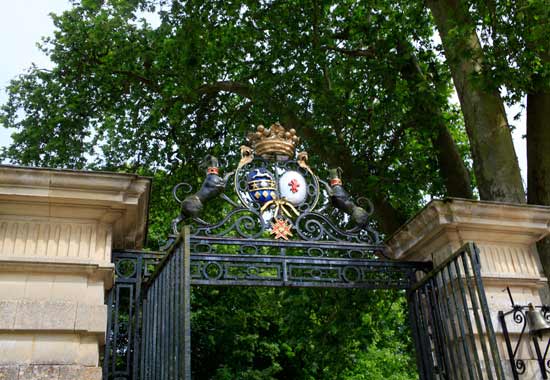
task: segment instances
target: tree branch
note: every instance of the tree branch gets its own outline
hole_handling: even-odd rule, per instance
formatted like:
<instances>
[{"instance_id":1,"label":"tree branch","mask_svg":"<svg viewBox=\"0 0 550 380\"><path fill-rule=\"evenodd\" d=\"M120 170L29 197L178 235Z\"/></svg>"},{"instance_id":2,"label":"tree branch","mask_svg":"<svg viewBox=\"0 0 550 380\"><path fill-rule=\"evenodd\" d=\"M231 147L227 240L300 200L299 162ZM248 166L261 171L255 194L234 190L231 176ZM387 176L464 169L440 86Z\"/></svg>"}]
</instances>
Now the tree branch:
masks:
<instances>
[{"instance_id":1,"label":"tree branch","mask_svg":"<svg viewBox=\"0 0 550 380\"><path fill-rule=\"evenodd\" d=\"M371 47L367 49L357 49L351 50L340 48L336 46L324 46L324 49L327 50L335 51L343 54L346 55L354 57L367 57L372 58L376 57L376 51L375 49Z\"/></svg>"}]
</instances>

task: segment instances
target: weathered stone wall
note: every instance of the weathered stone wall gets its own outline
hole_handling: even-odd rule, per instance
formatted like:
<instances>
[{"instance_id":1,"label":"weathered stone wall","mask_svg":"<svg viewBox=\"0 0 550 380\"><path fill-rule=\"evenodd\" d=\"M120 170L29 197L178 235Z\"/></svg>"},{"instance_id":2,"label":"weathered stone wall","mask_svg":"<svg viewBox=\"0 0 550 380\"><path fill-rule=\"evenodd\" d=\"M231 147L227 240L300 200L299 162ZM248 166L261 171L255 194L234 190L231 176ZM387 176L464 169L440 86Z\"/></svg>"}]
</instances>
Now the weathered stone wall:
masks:
<instances>
[{"instance_id":1,"label":"weathered stone wall","mask_svg":"<svg viewBox=\"0 0 550 380\"><path fill-rule=\"evenodd\" d=\"M1 366L0 364L0 380L85 380L97 380L101 379L101 373L96 370L98 368L63 365L21 365Z\"/></svg>"},{"instance_id":2,"label":"weathered stone wall","mask_svg":"<svg viewBox=\"0 0 550 380\"><path fill-rule=\"evenodd\" d=\"M112 248L138 248L143 244L150 181L133 175L32 169L0 166L0 380L52 379L101 379L99 360L100 347L105 341L107 310L104 300L105 291L113 285Z\"/></svg>"}]
</instances>

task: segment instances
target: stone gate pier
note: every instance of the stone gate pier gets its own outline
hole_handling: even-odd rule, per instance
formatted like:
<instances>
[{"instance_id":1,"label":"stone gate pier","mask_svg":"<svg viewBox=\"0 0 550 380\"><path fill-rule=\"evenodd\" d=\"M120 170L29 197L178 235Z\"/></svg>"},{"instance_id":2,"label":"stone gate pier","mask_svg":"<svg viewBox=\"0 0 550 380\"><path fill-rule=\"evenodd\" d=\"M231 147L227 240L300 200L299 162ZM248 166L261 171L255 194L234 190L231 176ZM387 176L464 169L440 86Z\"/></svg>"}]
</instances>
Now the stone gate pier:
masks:
<instances>
[{"instance_id":1,"label":"stone gate pier","mask_svg":"<svg viewBox=\"0 0 550 380\"><path fill-rule=\"evenodd\" d=\"M547 278L544 276L535 243L550 233L550 207L467 200L450 198L443 200L435 200L430 203L391 237L387 241L392 258L400 260L433 261L434 267L442 263L465 244L472 241L478 246L482 277L489 308L490 318L496 334L499 353L506 379L514 379L502 327L498 317L499 311L508 312L512 307L507 287L516 305L542 305L540 290L547 285ZM515 359L522 361L525 366L525 372L519 375L519 379L543 379L527 324ZM513 349L517 345L523 324L513 322L510 314L507 324ZM546 334L540 343L543 351L550 337Z\"/></svg>"},{"instance_id":2,"label":"stone gate pier","mask_svg":"<svg viewBox=\"0 0 550 380\"><path fill-rule=\"evenodd\" d=\"M140 249L146 236L150 179L134 175L0 166L0 380L21 380L40 379L49 380L102 379L99 364L100 348L105 339L107 311L104 301L105 290L112 286L114 273L111 257L111 249Z\"/></svg>"}]
</instances>

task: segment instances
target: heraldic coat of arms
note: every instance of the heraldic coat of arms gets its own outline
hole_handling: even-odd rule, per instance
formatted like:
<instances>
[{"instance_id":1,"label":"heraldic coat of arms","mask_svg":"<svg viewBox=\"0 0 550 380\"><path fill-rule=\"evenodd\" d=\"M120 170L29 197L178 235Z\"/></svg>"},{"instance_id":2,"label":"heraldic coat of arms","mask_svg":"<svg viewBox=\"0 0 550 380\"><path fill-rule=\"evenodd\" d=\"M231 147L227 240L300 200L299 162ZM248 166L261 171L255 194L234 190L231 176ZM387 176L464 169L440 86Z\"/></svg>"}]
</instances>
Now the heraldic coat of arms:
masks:
<instances>
[{"instance_id":1,"label":"heraldic coat of arms","mask_svg":"<svg viewBox=\"0 0 550 380\"><path fill-rule=\"evenodd\" d=\"M344 189L341 178L341 171L337 168L328 170L328 180L322 180L313 172L308 163L308 154L304 152L295 153L300 140L294 129L287 129L277 122L267 128L260 124L247 138L248 144L240 147L241 157L236 169L222 177L218 161L214 156L208 156L204 161L206 177L200 189L181 200L181 214L173 223L173 228L176 233L179 222L193 220L196 226L194 231L210 235L219 234L224 224L237 214L247 212L247 216L242 218L233 226L238 235L247 238L265 237L268 232L275 239L289 240L298 235L297 239L316 240L327 240L344 238L350 241L378 242L378 235L368 227L372 206L362 207L355 202ZM219 196L234 207L227 213L225 221L214 225L200 219L204 203ZM340 221L329 220L324 212L329 208L341 213ZM353 227L341 229L342 220ZM186 184L180 184L173 191L177 200L178 188ZM234 192L226 195L231 183Z\"/></svg>"}]
</instances>

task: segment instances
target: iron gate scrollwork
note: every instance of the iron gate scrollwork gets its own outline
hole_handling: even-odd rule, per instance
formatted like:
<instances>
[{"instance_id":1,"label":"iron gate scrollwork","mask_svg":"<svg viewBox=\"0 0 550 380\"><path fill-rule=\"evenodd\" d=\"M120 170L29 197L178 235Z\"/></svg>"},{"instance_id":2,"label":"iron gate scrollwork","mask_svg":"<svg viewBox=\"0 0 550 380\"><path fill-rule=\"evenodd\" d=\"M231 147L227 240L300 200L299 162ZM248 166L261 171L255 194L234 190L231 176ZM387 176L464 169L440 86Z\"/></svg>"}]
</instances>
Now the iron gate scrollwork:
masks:
<instances>
[{"instance_id":1,"label":"iron gate scrollwork","mask_svg":"<svg viewBox=\"0 0 550 380\"><path fill-rule=\"evenodd\" d=\"M416 286L420 271L426 273L432 269L431 262L397 262L388 259L380 237L370 219L373 209L372 204L364 198L354 199L345 191L339 168L329 169L327 181L317 176L309 165L307 152L294 153L298 139L294 130L287 130L278 123L268 129L261 126L248 137L252 147L242 146L240 160L235 169L224 175L216 157L208 156L204 159L205 179L196 193L186 182L175 186L173 193L181 208L180 214L172 223L173 233L161 254L118 252L113 254L117 268L133 257L136 269L125 275L117 272L116 286L109 296L110 315L105 360L105 380L190 380L190 287L194 285L216 285L318 287L414 290L410 295L413 325L419 349L422 379L433 379L434 365L427 365L433 353L439 353L428 334L436 333L436 344L444 343L442 314L428 316L425 305L436 298L444 301L437 281L443 281L438 273ZM154 274L145 273L147 260L156 264ZM439 365L452 365L448 360L435 362L439 373L452 374L439 371ZM121 303L120 293L127 290L130 298ZM222 215L221 220L208 221L214 215ZM445 309L446 316L451 317L449 309ZM438 313L444 312L435 305Z\"/></svg>"}]
</instances>

